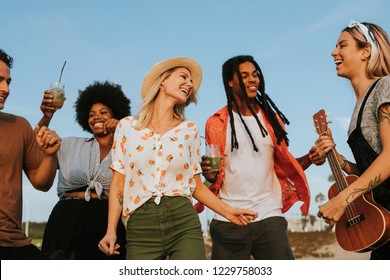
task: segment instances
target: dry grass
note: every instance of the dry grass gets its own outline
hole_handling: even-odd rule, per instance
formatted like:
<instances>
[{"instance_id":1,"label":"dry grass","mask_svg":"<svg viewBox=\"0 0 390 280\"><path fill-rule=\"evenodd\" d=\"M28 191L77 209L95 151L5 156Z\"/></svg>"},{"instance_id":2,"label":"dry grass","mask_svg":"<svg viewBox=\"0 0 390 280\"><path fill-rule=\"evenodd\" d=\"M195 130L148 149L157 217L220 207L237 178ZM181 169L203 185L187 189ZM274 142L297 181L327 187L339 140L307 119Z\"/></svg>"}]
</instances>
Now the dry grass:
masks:
<instances>
[{"instance_id":1,"label":"dry grass","mask_svg":"<svg viewBox=\"0 0 390 280\"><path fill-rule=\"evenodd\" d=\"M300 259L305 257L324 258L328 258L334 256L332 252L326 251L320 251L321 248L327 245L333 244L336 240L334 232L328 231L322 231L318 232L289 232L289 238L290 242L294 255L296 259Z\"/></svg>"}]
</instances>

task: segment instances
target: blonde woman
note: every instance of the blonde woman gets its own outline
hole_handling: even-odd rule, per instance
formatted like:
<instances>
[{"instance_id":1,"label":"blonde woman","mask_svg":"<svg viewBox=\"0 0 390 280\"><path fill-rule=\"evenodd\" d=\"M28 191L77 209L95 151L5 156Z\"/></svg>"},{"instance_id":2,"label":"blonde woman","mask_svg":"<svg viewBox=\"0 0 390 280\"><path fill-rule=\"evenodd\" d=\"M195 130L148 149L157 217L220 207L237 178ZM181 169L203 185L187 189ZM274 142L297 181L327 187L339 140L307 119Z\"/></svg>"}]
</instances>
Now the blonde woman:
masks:
<instances>
[{"instance_id":1,"label":"blonde woman","mask_svg":"<svg viewBox=\"0 0 390 280\"><path fill-rule=\"evenodd\" d=\"M193 197L236 224L245 225L257 216L255 212L232 208L222 202L212 194L202 182L200 176L200 140L197 125L184 118L185 107L191 103L196 103L196 93L201 83L202 73L200 65L192 59L183 57L168 59L156 64L145 76L142 87L143 104L138 117L128 117L120 121L114 139L112 168L114 172L109 201L109 215L106 235L99 244L100 250L109 255L116 254L116 229L118 218L121 214L127 231L127 259L205 259L205 250L199 218L192 204Z\"/></svg>"}]
</instances>

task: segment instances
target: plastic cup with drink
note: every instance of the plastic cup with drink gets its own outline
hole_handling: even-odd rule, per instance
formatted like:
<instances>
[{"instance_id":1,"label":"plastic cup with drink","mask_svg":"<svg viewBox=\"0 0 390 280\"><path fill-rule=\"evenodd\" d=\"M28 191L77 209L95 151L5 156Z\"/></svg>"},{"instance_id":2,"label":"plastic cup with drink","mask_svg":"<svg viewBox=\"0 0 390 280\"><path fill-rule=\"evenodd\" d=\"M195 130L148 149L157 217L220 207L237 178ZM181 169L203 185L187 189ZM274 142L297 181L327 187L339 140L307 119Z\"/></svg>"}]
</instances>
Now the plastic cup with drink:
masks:
<instances>
[{"instance_id":1,"label":"plastic cup with drink","mask_svg":"<svg viewBox=\"0 0 390 280\"><path fill-rule=\"evenodd\" d=\"M65 98L65 94L64 89L65 85L63 83L59 82L52 82L50 88L50 93L51 93L53 97L53 101L52 105L55 109L59 109L62 108Z\"/></svg>"},{"instance_id":2,"label":"plastic cup with drink","mask_svg":"<svg viewBox=\"0 0 390 280\"><path fill-rule=\"evenodd\" d=\"M50 89L50 93L51 93L53 97L53 101L52 105L55 109L59 109L62 108L65 98L65 86L61 81L62 75L66 62L67 61L65 61L61 70L59 81L53 82L51 82Z\"/></svg>"},{"instance_id":3,"label":"plastic cup with drink","mask_svg":"<svg viewBox=\"0 0 390 280\"><path fill-rule=\"evenodd\" d=\"M206 144L206 157L210 164L210 172L215 172L220 170L221 166L221 157L220 153L219 146L218 144Z\"/></svg>"}]
</instances>

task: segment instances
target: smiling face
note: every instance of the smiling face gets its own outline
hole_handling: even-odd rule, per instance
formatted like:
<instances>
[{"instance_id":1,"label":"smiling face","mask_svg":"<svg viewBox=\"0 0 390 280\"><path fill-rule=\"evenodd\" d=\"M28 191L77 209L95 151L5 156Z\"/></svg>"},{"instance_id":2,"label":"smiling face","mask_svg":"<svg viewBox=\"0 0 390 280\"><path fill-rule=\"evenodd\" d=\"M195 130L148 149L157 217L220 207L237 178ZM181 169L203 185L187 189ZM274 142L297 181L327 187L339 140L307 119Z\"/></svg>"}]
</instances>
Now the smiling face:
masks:
<instances>
[{"instance_id":1,"label":"smiling face","mask_svg":"<svg viewBox=\"0 0 390 280\"><path fill-rule=\"evenodd\" d=\"M339 37L336 47L331 54L333 57L336 65L337 75L346 78L351 79L366 72L368 61L369 51L367 54L367 49L363 48L359 48L357 43L353 37L349 32L343 31Z\"/></svg>"},{"instance_id":2,"label":"smiling face","mask_svg":"<svg viewBox=\"0 0 390 280\"><path fill-rule=\"evenodd\" d=\"M108 120L114 117L113 116L112 110L105 105L101 103L95 103L91 108L89 112L88 124L92 132L95 136L105 136L104 131L104 123Z\"/></svg>"},{"instance_id":3,"label":"smiling face","mask_svg":"<svg viewBox=\"0 0 390 280\"><path fill-rule=\"evenodd\" d=\"M193 88L192 77L190 71L186 68L181 67L174 69L172 73L161 83L161 92L165 94L166 97L173 99L175 104L182 104L186 103L187 99L191 96L193 92Z\"/></svg>"},{"instance_id":4,"label":"smiling face","mask_svg":"<svg viewBox=\"0 0 390 280\"><path fill-rule=\"evenodd\" d=\"M4 105L8 96L10 92L9 86L11 82L10 68L9 67L6 63L0 60L0 109L1 111L4 107Z\"/></svg>"},{"instance_id":5,"label":"smiling face","mask_svg":"<svg viewBox=\"0 0 390 280\"><path fill-rule=\"evenodd\" d=\"M258 73L255 67L251 62L247 61L239 65L239 70L242 77L242 80L249 99L253 99L256 97L260 81ZM243 95L239 80L237 73L235 73L232 81L229 81L229 86L233 88L233 92L236 96L236 100L238 101L243 99Z\"/></svg>"}]
</instances>

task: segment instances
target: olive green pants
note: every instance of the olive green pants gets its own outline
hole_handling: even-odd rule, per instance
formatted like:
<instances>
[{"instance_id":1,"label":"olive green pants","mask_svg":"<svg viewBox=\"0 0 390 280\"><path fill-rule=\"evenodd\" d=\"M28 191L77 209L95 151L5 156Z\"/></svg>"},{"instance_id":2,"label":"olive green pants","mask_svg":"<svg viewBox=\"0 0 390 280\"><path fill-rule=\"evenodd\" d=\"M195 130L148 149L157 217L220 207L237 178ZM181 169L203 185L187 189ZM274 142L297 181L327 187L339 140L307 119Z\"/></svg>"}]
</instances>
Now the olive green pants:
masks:
<instances>
[{"instance_id":1,"label":"olive green pants","mask_svg":"<svg viewBox=\"0 0 390 280\"><path fill-rule=\"evenodd\" d=\"M127 244L126 248L127 252L126 258L133 260L146 260L163 259L186 260L205 260L205 246L202 234L201 226L198 215L189 199L185 197L171 197L163 196L159 205L155 204L154 199L150 199L133 213L129 219L126 226L127 230L126 236Z\"/></svg>"}]
</instances>

